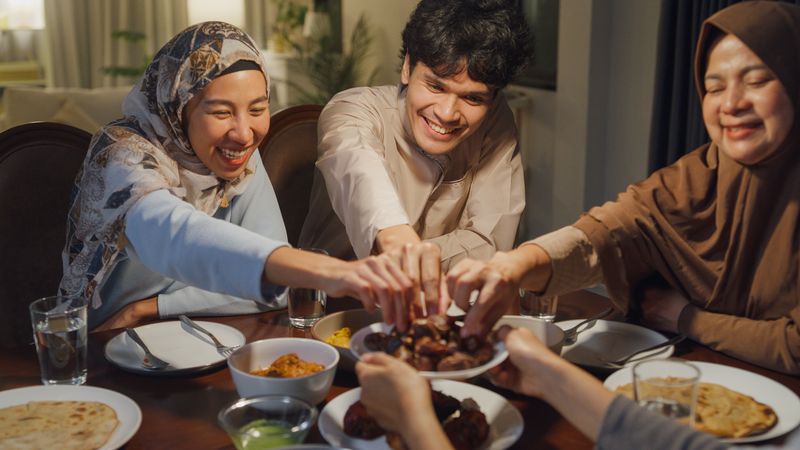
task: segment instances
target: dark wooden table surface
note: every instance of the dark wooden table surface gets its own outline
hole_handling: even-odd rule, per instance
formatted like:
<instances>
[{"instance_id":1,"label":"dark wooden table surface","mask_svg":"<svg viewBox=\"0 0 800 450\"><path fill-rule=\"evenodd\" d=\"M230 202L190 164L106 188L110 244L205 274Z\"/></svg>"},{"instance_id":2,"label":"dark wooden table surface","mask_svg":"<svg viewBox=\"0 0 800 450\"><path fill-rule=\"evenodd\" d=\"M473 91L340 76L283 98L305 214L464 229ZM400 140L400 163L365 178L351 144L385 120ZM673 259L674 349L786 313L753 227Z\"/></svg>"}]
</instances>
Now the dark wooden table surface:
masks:
<instances>
[{"instance_id":1,"label":"dark wooden table surface","mask_svg":"<svg viewBox=\"0 0 800 450\"><path fill-rule=\"evenodd\" d=\"M233 449L227 434L217 425L216 416L221 408L238 397L227 367L191 377L151 377L128 373L113 366L104 359L103 350L106 343L120 331L89 334L89 350L88 385L110 389L128 396L137 402L143 413L142 426L124 448L129 449ZM507 391L500 391L522 413L526 427L521 438L512 448L517 449L567 449L572 450L593 449L593 444L548 405L538 400L516 395ZM290 327L286 310L281 310L255 315L202 319L223 323L239 329L249 342L266 338L291 336L311 338L310 333ZM0 352L0 390L40 384L39 370L34 347L30 345ZM785 375L736 360L689 341L683 341L676 350L675 356L687 359L729 365L758 373L783 384L800 396L800 378ZM610 304L606 298L587 292L578 292L561 297L557 320L565 320L585 317L604 308ZM340 370L326 401L358 385L354 375ZM358 307L358 303L351 300L331 299L328 306L329 311ZM324 442L315 427L305 442ZM768 443L781 443L781 437ZM498 390L485 382L482 386Z\"/></svg>"}]
</instances>

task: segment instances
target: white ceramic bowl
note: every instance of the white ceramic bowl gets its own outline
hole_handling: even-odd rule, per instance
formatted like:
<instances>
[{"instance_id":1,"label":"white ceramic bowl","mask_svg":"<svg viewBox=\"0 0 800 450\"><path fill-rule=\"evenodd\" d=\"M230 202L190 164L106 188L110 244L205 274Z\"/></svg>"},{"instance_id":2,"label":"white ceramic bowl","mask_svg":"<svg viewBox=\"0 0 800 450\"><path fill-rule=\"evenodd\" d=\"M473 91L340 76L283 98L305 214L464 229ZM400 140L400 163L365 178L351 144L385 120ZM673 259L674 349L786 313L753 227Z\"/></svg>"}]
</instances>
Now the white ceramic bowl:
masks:
<instances>
[{"instance_id":1,"label":"white ceramic bowl","mask_svg":"<svg viewBox=\"0 0 800 450\"><path fill-rule=\"evenodd\" d=\"M565 336L564 332L561 328L554 324L534 317L514 315L505 315L498 320L494 328L497 328L503 325L508 325L515 328L525 328L529 330L555 353L560 355Z\"/></svg>"},{"instance_id":2,"label":"white ceramic bowl","mask_svg":"<svg viewBox=\"0 0 800 450\"><path fill-rule=\"evenodd\" d=\"M372 314L363 309L354 309L334 313L327 315L320 320L312 327L311 332L312 336L316 339L322 341L329 337L336 331L344 327L349 327L353 334L359 330L374 323L382 322L382 313L380 309L376 309ZM345 347L341 347L333 346L340 352L340 360L339 367L350 372L354 372L354 367L357 360L349 350L349 346Z\"/></svg>"},{"instance_id":3,"label":"white ceramic bowl","mask_svg":"<svg viewBox=\"0 0 800 450\"><path fill-rule=\"evenodd\" d=\"M340 357L338 352L332 345L312 339L300 338L272 338L257 341L247 344L234 352L228 359L228 365L238 393L242 398L269 395L286 395L301 399L313 405L319 404L326 396L330 389ZM266 367L279 357L288 353L295 353L303 360L321 364L326 368L322 371L308 376L293 378L276 378L253 375L249 371Z\"/></svg>"}]
</instances>

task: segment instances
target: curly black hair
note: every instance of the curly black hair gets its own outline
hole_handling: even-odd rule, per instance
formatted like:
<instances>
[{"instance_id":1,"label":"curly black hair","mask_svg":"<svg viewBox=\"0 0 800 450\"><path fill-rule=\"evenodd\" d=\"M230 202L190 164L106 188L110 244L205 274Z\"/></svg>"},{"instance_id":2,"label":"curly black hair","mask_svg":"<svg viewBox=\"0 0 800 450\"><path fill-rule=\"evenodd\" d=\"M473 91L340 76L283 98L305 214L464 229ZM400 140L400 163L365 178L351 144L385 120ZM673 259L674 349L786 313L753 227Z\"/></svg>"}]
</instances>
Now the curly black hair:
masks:
<instances>
[{"instance_id":1,"label":"curly black hair","mask_svg":"<svg viewBox=\"0 0 800 450\"><path fill-rule=\"evenodd\" d=\"M420 61L430 68L439 77L447 77L457 74L466 67L469 77L494 89L504 88L525 64L532 53L530 32L517 0L421 0L413 12L402 33L401 59L408 55L411 69Z\"/></svg>"}]
</instances>

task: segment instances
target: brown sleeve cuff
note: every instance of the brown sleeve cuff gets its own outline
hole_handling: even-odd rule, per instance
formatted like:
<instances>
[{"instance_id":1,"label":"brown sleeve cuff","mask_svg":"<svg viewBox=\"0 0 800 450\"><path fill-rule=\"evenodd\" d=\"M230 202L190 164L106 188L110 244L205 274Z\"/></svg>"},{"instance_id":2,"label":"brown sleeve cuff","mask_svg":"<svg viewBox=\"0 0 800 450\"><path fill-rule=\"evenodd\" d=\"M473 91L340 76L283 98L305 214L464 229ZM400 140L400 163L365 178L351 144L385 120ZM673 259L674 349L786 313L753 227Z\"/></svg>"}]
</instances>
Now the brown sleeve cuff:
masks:
<instances>
[{"instance_id":1,"label":"brown sleeve cuff","mask_svg":"<svg viewBox=\"0 0 800 450\"><path fill-rule=\"evenodd\" d=\"M542 294L547 295L557 295L592 286L602 281L602 276L598 259L593 247L584 233L580 230L571 226L567 226L558 230L541 236L524 244L536 244L547 253L551 260L552 275Z\"/></svg>"}]
</instances>

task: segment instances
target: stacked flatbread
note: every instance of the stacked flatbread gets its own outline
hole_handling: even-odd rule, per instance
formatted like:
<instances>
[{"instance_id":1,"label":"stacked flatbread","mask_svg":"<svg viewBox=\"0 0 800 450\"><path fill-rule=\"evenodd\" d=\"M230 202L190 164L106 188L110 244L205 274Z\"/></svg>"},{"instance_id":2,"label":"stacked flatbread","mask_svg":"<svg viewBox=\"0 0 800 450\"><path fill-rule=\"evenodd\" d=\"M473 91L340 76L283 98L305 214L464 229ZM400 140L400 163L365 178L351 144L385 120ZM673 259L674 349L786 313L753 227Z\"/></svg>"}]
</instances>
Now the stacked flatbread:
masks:
<instances>
[{"instance_id":1,"label":"stacked flatbread","mask_svg":"<svg viewBox=\"0 0 800 450\"><path fill-rule=\"evenodd\" d=\"M771 407L757 401L751 397L717 384L700 382L699 386L697 404L695 415L695 428L725 438L739 438L764 433L776 425L778 419ZM615 391L627 396L633 398L633 383L618 386Z\"/></svg>"},{"instance_id":2,"label":"stacked flatbread","mask_svg":"<svg viewBox=\"0 0 800 450\"><path fill-rule=\"evenodd\" d=\"M114 409L103 403L82 401L34 401L24 404L0 409L0 450L47 449L82 450L91 450L100 448L107 442L119 424Z\"/></svg>"}]
</instances>

